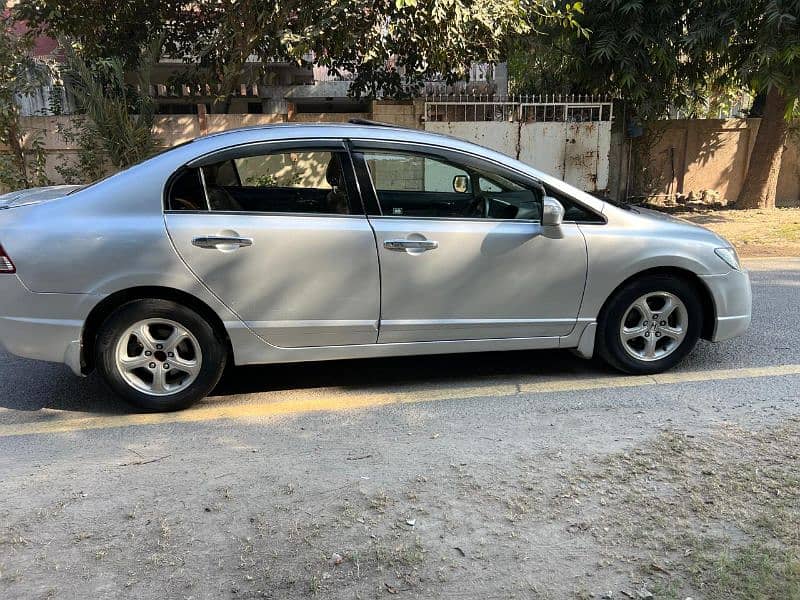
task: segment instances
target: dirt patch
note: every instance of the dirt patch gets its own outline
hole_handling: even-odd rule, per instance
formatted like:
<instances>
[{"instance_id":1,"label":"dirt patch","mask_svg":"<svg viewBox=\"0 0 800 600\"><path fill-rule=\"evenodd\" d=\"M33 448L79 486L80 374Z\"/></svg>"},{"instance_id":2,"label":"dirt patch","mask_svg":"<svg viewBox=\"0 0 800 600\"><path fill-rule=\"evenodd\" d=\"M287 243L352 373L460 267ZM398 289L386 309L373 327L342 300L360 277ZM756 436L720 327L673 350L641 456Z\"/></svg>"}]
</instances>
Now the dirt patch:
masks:
<instances>
[{"instance_id":1,"label":"dirt patch","mask_svg":"<svg viewBox=\"0 0 800 600\"><path fill-rule=\"evenodd\" d=\"M777 208L773 210L727 210L673 213L677 216L708 228L729 240L742 257L786 256L800 256L800 208Z\"/></svg>"},{"instance_id":2,"label":"dirt patch","mask_svg":"<svg viewBox=\"0 0 800 600\"><path fill-rule=\"evenodd\" d=\"M301 477L290 479L257 473L248 482L228 473L199 476L191 504L172 505L143 487L119 495L97 495L76 491L3 515L0 531L0 595L7 597L78 597L89 578L97 597L117 597L120 591L133 597L240 598L346 598L433 597L550 598L787 599L800 597L800 420L790 418L784 425L754 430L725 425L702 434L666 429L649 441L609 455L579 455L511 453L499 464L460 461L429 468L389 485L373 483L370 477L321 491ZM169 466L174 457L157 463L108 468L113 472ZM52 483L56 490L70 489L69 478Z\"/></svg>"},{"instance_id":3,"label":"dirt patch","mask_svg":"<svg viewBox=\"0 0 800 600\"><path fill-rule=\"evenodd\" d=\"M623 596L680 599L699 596L708 599L800 598L800 421L794 420L781 427L750 431L734 426L725 427L709 436L697 436L666 430L653 442L586 467L578 466L569 476L561 497L577 503L580 508L572 513L579 531L601 543L609 564L628 565L634 590L622 590Z\"/></svg>"}]
</instances>

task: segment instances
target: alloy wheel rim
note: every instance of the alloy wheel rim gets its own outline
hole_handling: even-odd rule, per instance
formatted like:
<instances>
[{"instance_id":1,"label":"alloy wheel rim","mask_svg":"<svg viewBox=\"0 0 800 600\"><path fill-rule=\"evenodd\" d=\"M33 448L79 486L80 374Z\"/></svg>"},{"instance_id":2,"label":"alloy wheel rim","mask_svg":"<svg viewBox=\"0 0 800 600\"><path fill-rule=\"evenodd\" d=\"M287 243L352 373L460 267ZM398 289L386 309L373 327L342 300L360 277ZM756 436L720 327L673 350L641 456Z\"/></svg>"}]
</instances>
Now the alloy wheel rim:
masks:
<instances>
[{"instance_id":1,"label":"alloy wheel rim","mask_svg":"<svg viewBox=\"0 0 800 600\"><path fill-rule=\"evenodd\" d=\"M658 291L645 294L636 299L628 308L623 315L619 333L622 346L628 354L637 360L650 362L662 359L674 353L682 344L688 329L688 311L680 298L666 291Z\"/></svg>"},{"instance_id":2,"label":"alloy wheel rim","mask_svg":"<svg viewBox=\"0 0 800 600\"><path fill-rule=\"evenodd\" d=\"M116 346L115 361L117 369L125 381L136 390L152 396L165 396L175 394L188 388L198 377L202 364L202 352L196 337L186 328L177 322L167 319L146 319L133 324L121 335Z\"/></svg>"}]
</instances>

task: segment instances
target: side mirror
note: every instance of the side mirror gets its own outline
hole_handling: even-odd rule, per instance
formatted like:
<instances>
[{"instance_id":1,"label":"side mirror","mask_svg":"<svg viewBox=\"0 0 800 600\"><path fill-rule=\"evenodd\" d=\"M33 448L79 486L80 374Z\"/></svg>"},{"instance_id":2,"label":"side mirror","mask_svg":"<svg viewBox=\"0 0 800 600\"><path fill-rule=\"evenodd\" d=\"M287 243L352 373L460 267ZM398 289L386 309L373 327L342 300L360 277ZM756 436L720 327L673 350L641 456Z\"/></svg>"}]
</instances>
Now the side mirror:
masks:
<instances>
[{"instance_id":1,"label":"side mirror","mask_svg":"<svg viewBox=\"0 0 800 600\"><path fill-rule=\"evenodd\" d=\"M559 226L562 224L565 211L564 207L559 201L552 197L544 196L543 199L543 203L542 226Z\"/></svg>"},{"instance_id":2,"label":"side mirror","mask_svg":"<svg viewBox=\"0 0 800 600\"><path fill-rule=\"evenodd\" d=\"M454 191L458 193L465 193L469 191L469 179L467 175L456 175L453 179L452 186Z\"/></svg>"}]
</instances>

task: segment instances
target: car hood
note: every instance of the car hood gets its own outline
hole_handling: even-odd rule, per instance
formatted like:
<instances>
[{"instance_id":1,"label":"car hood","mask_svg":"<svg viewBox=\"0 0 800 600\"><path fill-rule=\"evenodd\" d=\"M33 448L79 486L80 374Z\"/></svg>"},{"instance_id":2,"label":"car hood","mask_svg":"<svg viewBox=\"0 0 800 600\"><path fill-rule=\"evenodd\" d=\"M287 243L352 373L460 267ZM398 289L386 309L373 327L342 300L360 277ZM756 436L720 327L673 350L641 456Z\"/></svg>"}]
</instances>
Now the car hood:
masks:
<instances>
[{"instance_id":1,"label":"car hood","mask_svg":"<svg viewBox=\"0 0 800 600\"><path fill-rule=\"evenodd\" d=\"M730 245L730 243L719 235L703 226L684 219L654 210L640 207L636 207L635 211L638 218L646 221L658 223L664 226L671 226L676 228L676 232L681 231L686 235L716 243L722 246Z\"/></svg>"},{"instance_id":2,"label":"car hood","mask_svg":"<svg viewBox=\"0 0 800 600\"><path fill-rule=\"evenodd\" d=\"M5 209L20 206L38 203L63 197L73 191L83 186L77 185L57 185L53 186L39 187L15 191L0 195L0 209Z\"/></svg>"},{"instance_id":3,"label":"car hood","mask_svg":"<svg viewBox=\"0 0 800 600\"><path fill-rule=\"evenodd\" d=\"M701 227L690 221L651 209L640 207L637 206L635 210L642 216L649 219L665 222L677 223L697 227Z\"/></svg>"}]
</instances>

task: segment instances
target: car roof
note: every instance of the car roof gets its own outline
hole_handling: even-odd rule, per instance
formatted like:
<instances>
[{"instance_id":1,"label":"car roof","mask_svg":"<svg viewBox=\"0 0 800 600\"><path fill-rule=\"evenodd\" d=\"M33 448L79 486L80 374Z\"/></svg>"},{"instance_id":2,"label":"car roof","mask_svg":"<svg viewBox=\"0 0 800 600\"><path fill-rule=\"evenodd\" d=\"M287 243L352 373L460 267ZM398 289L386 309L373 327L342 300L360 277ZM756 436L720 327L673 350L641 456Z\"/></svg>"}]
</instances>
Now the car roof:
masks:
<instances>
[{"instance_id":1,"label":"car roof","mask_svg":"<svg viewBox=\"0 0 800 600\"><path fill-rule=\"evenodd\" d=\"M237 138L250 138L253 134L262 135L261 139L279 139L285 137L288 132L299 137L313 137L321 135L328 137L368 138L394 140L405 139L437 139L446 138L450 140L464 141L453 137L441 134L384 123L361 121L354 123L321 122L311 123L276 123L247 126L214 133L198 137L194 141L199 142L203 140L220 140L225 138L226 143L237 143Z\"/></svg>"},{"instance_id":2,"label":"car roof","mask_svg":"<svg viewBox=\"0 0 800 600\"><path fill-rule=\"evenodd\" d=\"M349 130L368 128L371 132L376 127L384 128L388 130L396 130L409 132L426 133L424 131L389 123L375 121L371 121L366 119L352 119L347 122L288 122L270 123L245 126L212 133L194 139L212 138L242 132L289 128L315 130L336 129L341 128Z\"/></svg>"},{"instance_id":3,"label":"car roof","mask_svg":"<svg viewBox=\"0 0 800 600\"><path fill-rule=\"evenodd\" d=\"M196 138L184 146L184 153L199 156L231 146L263 142L311 138L340 138L357 140L411 142L457 150L503 163L515 162L526 170L530 170L529 166L521 164L512 157L482 146L445 134L380 123L368 124L365 120L357 123L278 123L243 127L210 134Z\"/></svg>"},{"instance_id":4,"label":"car roof","mask_svg":"<svg viewBox=\"0 0 800 600\"><path fill-rule=\"evenodd\" d=\"M156 160L173 169L202 157L233 146L303 139L326 138L396 142L410 142L439 147L443 149L459 151L502 164L527 174L563 192L570 193L597 210L603 211L603 202L588 194L573 188L566 190L564 182L510 156L480 145L449 135L404 127L360 121L356 123L278 123L250 126L218 132L196 138L189 142L165 152Z\"/></svg>"}]
</instances>

